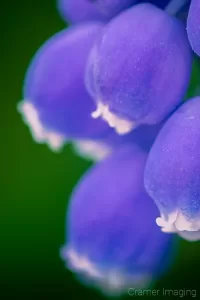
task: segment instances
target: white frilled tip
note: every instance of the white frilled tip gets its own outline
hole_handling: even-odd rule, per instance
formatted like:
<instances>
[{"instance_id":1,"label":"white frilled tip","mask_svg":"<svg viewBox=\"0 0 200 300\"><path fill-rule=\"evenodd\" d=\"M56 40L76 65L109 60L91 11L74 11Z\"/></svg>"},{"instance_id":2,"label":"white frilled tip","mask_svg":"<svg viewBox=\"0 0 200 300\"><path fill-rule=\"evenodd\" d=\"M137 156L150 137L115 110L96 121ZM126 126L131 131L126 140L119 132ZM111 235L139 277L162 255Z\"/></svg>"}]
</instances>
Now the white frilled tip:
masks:
<instances>
[{"instance_id":1,"label":"white frilled tip","mask_svg":"<svg viewBox=\"0 0 200 300\"><path fill-rule=\"evenodd\" d=\"M82 275L86 282L90 282L90 284L98 288L107 295L112 296L118 296L128 292L129 288L138 288L142 289L148 286L151 282L151 276L142 274L128 275L121 272L117 269L107 270L107 269L103 271L94 264L85 256L80 256L76 251L71 248L63 247L61 250L61 255L62 259L66 262L66 267L77 273L78 276Z\"/></svg>"},{"instance_id":2,"label":"white frilled tip","mask_svg":"<svg viewBox=\"0 0 200 300\"><path fill-rule=\"evenodd\" d=\"M109 156L112 151L112 147L106 144L106 143L90 140L79 140L75 142L74 141L73 145L75 152L80 156L85 158L86 159L94 161L100 161L104 159L108 156Z\"/></svg>"},{"instance_id":3,"label":"white frilled tip","mask_svg":"<svg viewBox=\"0 0 200 300\"><path fill-rule=\"evenodd\" d=\"M53 151L58 152L63 146L66 141L63 136L62 136L55 132L46 130L41 123L39 119L38 113L36 109L33 104L27 101L23 101L18 104L18 110L21 114L25 123L27 124L31 132L33 138L36 142L41 144L46 143Z\"/></svg>"},{"instance_id":4,"label":"white frilled tip","mask_svg":"<svg viewBox=\"0 0 200 300\"><path fill-rule=\"evenodd\" d=\"M161 214L161 217L157 218L156 221L157 225L160 226L162 231L168 233L176 233L180 235L183 238L189 241L195 241L200 240L200 219L189 219L185 216L178 210L176 210L168 215L167 217Z\"/></svg>"},{"instance_id":5,"label":"white frilled tip","mask_svg":"<svg viewBox=\"0 0 200 300\"><path fill-rule=\"evenodd\" d=\"M95 119L100 117L108 123L110 127L114 128L116 132L120 135L123 135L128 133L133 130L134 126L134 123L128 120L123 119L119 117L110 111L108 106L103 104L104 103L99 102L97 106L97 110L92 113L92 117L95 118Z\"/></svg>"}]
</instances>

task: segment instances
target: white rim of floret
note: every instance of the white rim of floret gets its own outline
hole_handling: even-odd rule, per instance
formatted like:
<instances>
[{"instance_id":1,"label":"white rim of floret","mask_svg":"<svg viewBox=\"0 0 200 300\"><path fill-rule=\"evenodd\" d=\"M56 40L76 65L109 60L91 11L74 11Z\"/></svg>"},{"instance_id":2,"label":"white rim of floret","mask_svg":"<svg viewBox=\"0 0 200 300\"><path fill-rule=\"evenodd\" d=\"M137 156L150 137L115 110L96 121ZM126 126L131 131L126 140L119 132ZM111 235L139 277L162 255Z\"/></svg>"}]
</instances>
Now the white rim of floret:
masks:
<instances>
[{"instance_id":1,"label":"white rim of floret","mask_svg":"<svg viewBox=\"0 0 200 300\"><path fill-rule=\"evenodd\" d=\"M167 216L161 213L161 217L157 218L156 221L157 225L160 226L162 231L168 233L176 233L180 235L182 237L189 241L193 241L200 240L200 218L190 219L185 216L180 210L176 210Z\"/></svg>"},{"instance_id":2,"label":"white rim of floret","mask_svg":"<svg viewBox=\"0 0 200 300\"><path fill-rule=\"evenodd\" d=\"M72 248L66 246L61 249L61 258L66 262L66 267L75 272L79 275L83 275L85 279L89 280L91 284L98 288L107 295L113 296L117 296L121 295L125 292L128 292L128 290L134 288L143 289L147 287L151 284L152 280L152 276L148 275L140 274L130 275L122 272L118 269L114 269L103 271L90 261L87 256L80 255Z\"/></svg>"},{"instance_id":3,"label":"white rim of floret","mask_svg":"<svg viewBox=\"0 0 200 300\"><path fill-rule=\"evenodd\" d=\"M134 128L134 123L129 120L126 120L119 117L113 113L109 110L109 106L104 104L100 102L98 102L96 111L93 112L91 116L96 119L100 117L108 123L110 127L114 128L116 132L120 135L126 134L133 130Z\"/></svg>"},{"instance_id":4,"label":"white rim of floret","mask_svg":"<svg viewBox=\"0 0 200 300\"><path fill-rule=\"evenodd\" d=\"M78 140L73 143L73 145L74 149L77 154L82 157L86 159L94 161L94 162L103 160L104 159L110 155L112 151L112 147L103 142L91 140Z\"/></svg>"},{"instance_id":5,"label":"white rim of floret","mask_svg":"<svg viewBox=\"0 0 200 300\"><path fill-rule=\"evenodd\" d=\"M33 139L38 143L42 144L46 143L50 148L52 150L56 152L60 151L67 140L61 135L53 131L47 130L44 128L40 121L38 113L36 107L30 102L26 100L24 100L18 104L18 110L21 114L25 123L27 124L31 132Z\"/></svg>"}]
</instances>

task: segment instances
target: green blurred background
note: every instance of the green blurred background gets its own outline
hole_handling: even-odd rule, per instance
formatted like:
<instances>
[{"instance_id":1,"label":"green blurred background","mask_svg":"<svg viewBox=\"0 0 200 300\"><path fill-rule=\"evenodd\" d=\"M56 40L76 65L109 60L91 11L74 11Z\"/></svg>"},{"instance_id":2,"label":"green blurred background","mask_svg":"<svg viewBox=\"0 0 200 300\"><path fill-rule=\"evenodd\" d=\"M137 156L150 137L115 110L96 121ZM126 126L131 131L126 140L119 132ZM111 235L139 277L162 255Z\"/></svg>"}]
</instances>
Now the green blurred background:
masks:
<instances>
[{"instance_id":1,"label":"green blurred background","mask_svg":"<svg viewBox=\"0 0 200 300\"><path fill-rule=\"evenodd\" d=\"M23 123L16 109L16 105L22 96L22 85L25 72L31 58L40 45L53 34L64 28L65 24L60 18L56 10L55 0L26 0L14 1L1 2L1 27L2 31L1 38L1 115L1 174L2 174L0 200L1 205L0 212L1 227L0 262L0 299L60 299L69 298L104 299L102 295L79 284L71 273L64 268L64 264L59 257L59 248L64 243L65 223L65 215L68 198L74 186L84 171L91 165L72 153L70 146L66 146L62 154L54 154L44 145L37 145L33 141L27 127ZM189 243L181 240L181 245L176 262L171 270L165 277L158 281L156 288L185 289L197 289L197 296L200 296L200 243Z\"/></svg>"}]
</instances>

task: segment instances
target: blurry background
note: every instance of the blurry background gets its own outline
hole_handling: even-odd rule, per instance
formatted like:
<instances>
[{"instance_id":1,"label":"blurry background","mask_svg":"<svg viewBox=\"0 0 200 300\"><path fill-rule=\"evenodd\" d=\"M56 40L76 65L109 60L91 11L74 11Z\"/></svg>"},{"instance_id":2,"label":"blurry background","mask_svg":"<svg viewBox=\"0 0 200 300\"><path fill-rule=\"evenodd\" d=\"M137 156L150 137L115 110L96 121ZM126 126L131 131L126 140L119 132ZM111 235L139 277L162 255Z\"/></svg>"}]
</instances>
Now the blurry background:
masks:
<instances>
[{"instance_id":1,"label":"blurry background","mask_svg":"<svg viewBox=\"0 0 200 300\"><path fill-rule=\"evenodd\" d=\"M54 0L15 0L2 2L1 9L1 73L0 87L1 99L0 119L1 123L1 168L0 215L1 226L0 245L0 299L65 299L69 298L103 299L100 293L81 286L70 272L65 269L63 263L59 257L59 248L64 243L65 223L65 216L68 199L72 189L79 179L82 173L89 167L90 163L83 160L72 153L70 146L66 146L62 154L54 154L44 145L38 145L34 143L28 129L23 123L20 116L16 110L16 105L22 96L22 87L24 75L30 60L41 44L53 34L62 29L65 25L57 13ZM181 247L175 264L166 277L160 280L155 288L184 289L196 289L200 297L199 277L200 263L200 243L190 243L181 240Z\"/></svg>"}]
</instances>

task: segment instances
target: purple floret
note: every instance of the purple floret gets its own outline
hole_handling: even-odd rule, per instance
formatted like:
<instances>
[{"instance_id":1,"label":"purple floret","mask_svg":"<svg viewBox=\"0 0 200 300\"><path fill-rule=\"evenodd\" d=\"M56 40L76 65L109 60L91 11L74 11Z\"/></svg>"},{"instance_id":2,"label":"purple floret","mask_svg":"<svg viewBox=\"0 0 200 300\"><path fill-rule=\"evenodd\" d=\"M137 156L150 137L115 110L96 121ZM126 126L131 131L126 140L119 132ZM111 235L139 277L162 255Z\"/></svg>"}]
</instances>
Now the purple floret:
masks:
<instances>
[{"instance_id":1,"label":"purple floret","mask_svg":"<svg viewBox=\"0 0 200 300\"><path fill-rule=\"evenodd\" d=\"M185 239L192 240L200 240L200 97L197 97L183 104L168 120L161 130L150 152L147 162L145 174L145 186L148 193L154 200L160 211L161 217L157 219L158 226L161 226L163 231L168 232L176 232Z\"/></svg>"},{"instance_id":2,"label":"purple floret","mask_svg":"<svg viewBox=\"0 0 200 300\"><path fill-rule=\"evenodd\" d=\"M192 0L191 3L188 18L187 23L187 27L188 37L193 50L194 50L195 53L200 56L200 1L198 0Z\"/></svg>"},{"instance_id":3,"label":"purple floret","mask_svg":"<svg viewBox=\"0 0 200 300\"><path fill-rule=\"evenodd\" d=\"M93 114L94 118L101 117L107 121L112 128L113 126L120 135L129 132L134 128L142 124L156 124L162 121L180 104L187 90L190 78L191 70L191 50L188 41L186 31L182 23L155 6L148 4L140 4L122 13L106 25L101 37L91 52L86 74L86 82L87 88L97 105L97 109Z\"/></svg>"},{"instance_id":4,"label":"purple floret","mask_svg":"<svg viewBox=\"0 0 200 300\"><path fill-rule=\"evenodd\" d=\"M99 138L106 133L109 129L106 123L100 120L97 121L91 118L91 113L96 108L84 86L84 72L89 52L102 28L100 23L93 22L82 25L76 26L58 33L45 43L37 53L29 67L25 80L24 91L24 99L19 108L26 122L30 127L37 142L46 142L51 145L54 149L59 148L63 144L65 140L79 138Z\"/></svg>"},{"instance_id":5,"label":"purple floret","mask_svg":"<svg viewBox=\"0 0 200 300\"><path fill-rule=\"evenodd\" d=\"M140 149L129 145L121 148L116 151L108 158L91 169L89 171L78 184L72 196L69 208L67 212L67 242L62 251L62 256L69 268L76 272L98 287L114 293L119 292L127 292L127 287L147 287L153 278L160 275L165 269L169 261L170 252L172 239L171 235L166 235L162 233L156 225L154 220L158 213L158 211L152 200L145 191L143 181L144 169L146 162L147 154ZM165 257L165 264L161 263Z\"/></svg>"}]
</instances>

